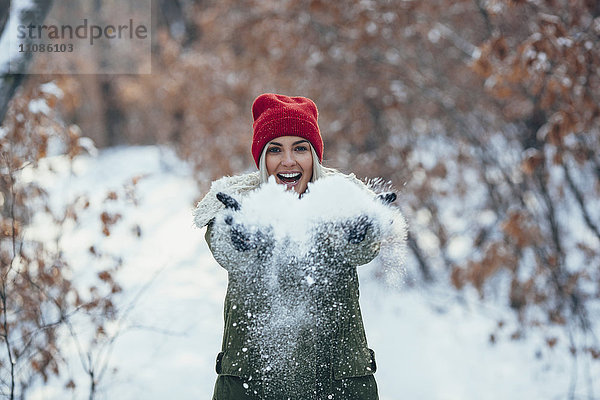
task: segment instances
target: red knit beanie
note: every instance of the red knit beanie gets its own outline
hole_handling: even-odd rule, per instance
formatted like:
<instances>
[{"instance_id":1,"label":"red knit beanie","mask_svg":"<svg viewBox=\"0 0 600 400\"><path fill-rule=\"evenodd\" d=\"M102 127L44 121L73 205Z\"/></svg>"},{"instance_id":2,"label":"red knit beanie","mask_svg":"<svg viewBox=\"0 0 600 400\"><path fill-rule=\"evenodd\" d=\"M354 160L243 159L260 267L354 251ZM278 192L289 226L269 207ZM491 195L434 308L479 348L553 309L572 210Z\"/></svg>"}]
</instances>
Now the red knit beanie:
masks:
<instances>
[{"instance_id":1,"label":"red knit beanie","mask_svg":"<svg viewBox=\"0 0 600 400\"><path fill-rule=\"evenodd\" d=\"M290 97L283 95L266 93L257 97L253 103L252 110L254 122L253 127L252 155L258 168L259 160L264 147L272 139L283 136L297 136L307 139L312 145L321 163L324 145L317 122L318 112L316 105L312 100L304 97Z\"/></svg>"}]
</instances>

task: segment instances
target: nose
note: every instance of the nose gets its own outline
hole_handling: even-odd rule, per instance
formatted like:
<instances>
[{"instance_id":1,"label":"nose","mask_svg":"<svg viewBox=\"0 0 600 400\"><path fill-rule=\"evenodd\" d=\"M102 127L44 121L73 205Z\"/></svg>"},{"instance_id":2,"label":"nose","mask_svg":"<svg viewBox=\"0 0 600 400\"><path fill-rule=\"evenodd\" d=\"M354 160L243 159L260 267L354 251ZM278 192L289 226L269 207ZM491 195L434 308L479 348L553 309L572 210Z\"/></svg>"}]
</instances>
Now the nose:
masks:
<instances>
[{"instance_id":1,"label":"nose","mask_svg":"<svg viewBox=\"0 0 600 400\"><path fill-rule=\"evenodd\" d=\"M284 156L281 163L282 163L283 166L288 167L294 166L296 163L296 161L293 152L289 151L285 151L284 154Z\"/></svg>"}]
</instances>

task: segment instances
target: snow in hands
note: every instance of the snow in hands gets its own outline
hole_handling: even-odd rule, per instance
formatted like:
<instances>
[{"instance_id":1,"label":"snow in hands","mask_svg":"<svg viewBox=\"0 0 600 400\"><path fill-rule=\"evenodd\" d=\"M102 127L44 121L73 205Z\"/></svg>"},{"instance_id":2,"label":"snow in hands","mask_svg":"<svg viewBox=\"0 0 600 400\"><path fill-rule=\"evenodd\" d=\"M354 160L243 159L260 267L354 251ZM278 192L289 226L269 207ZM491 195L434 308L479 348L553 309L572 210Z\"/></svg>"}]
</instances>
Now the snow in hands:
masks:
<instances>
[{"instance_id":1,"label":"snow in hands","mask_svg":"<svg viewBox=\"0 0 600 400\"><path fill-rule=\"evenodd\" d=\"M406 233L406 226L403 218L397 209L388 205L397 199L393 192L376 195L365 187L361 187L352 181L338 176L324 178L314 183L310 183L308 191L300 198L292 191L286 190L284 185L277 185L273 178L259 189L241 198L236 199L223 193L216 195L229 211L217 218L216 222L224 222L228 216L230 223L235 219L237 226L243 226L251 233L261 231L265 232L272 231L274 237L280 240L286 238L304 246L311 245L310 238L315 231L331 223L336 223L349 229L348 225L353 220L370 221L381 229L380 239L383 247L393 247L394 253L399 257L396 261L400 264Z\"/></svg>"}]
</instances>

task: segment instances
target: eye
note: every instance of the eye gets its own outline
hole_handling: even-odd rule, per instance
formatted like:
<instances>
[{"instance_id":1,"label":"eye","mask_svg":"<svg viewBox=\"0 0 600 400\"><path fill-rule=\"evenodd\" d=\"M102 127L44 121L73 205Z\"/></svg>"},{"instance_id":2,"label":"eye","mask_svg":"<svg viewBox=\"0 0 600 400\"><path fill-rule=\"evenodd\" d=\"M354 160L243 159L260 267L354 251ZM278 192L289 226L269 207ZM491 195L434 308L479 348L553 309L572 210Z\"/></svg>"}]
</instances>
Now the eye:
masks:
<instances>
[{"instance_id":1,"label":"eye","mask_svg":"<svg viewBox=\"0 0 600 400\"><path fill-rule=\"evenodd\" d=\"M275 153L280 152L280 148L276 146L271 146L273 147L268 148L267 152L271 153Z\"/></svg>"},{"instance_id":2,"label":"eye","mask_svg":"<svg viewBox=\"0 0 600 400\"><path fill-rule=\"evenodd\" d=\"M296 147L295 150L301 152L308 151L308 150L307 146L303 145L300 145Z\"/></svg>"}]
</instances>

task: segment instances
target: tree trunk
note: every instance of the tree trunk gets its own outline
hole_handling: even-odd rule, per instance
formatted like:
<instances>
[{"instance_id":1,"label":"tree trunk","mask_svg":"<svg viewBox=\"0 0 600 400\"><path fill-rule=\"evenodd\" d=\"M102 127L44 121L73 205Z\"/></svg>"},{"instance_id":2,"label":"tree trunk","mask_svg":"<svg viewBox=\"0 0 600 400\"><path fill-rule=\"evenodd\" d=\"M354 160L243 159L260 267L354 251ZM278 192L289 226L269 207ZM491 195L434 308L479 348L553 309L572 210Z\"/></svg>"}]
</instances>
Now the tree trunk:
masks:
<instances>
[{"instance_id":1,"label":"tree trunk","mask_svg":"<svg viewBox=\"0 0 600 400\"><path fill-rule=\"evenodd\" d=\"M31 61L31 53L23 52L18 61L20 73L8 73L8 70L0 71L0 124L4 120L9 104L17 89L24 81L27 68ZM52 5L52 0L32 0L30 6L21 10L20 16L13 15L13 18L19 18L21 23L26 26L30 24L37 25L43 23ZM0 38L4 36L12 33L5 30L10 14L16 12L17 8L14 1L6 0L0 0Z\"/></svg>"}]
</instances>

